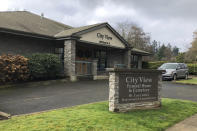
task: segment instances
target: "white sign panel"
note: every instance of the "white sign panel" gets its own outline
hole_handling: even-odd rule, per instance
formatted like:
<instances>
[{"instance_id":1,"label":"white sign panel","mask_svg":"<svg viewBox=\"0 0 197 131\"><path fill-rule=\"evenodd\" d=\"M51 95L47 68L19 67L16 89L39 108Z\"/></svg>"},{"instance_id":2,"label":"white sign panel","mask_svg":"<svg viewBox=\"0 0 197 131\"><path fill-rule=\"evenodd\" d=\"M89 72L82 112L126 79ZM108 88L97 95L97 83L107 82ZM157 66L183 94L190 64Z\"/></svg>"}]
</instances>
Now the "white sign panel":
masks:
<instances>
[{"instance_id":1,"label":"white sign panel","mask_svg":"<svg viewBox=\"0 0 197 131\"><path fill-rule=\"evenodd\" d=\"M123 42L121 41L120 40L116 35L107 28L105 27L103 27L103 28L89 32L85 34L81 35L81 39L79 40L87 41L103 45L105 45L121 48L125 48L125 46Z\"/></svg>"}]
</instances>

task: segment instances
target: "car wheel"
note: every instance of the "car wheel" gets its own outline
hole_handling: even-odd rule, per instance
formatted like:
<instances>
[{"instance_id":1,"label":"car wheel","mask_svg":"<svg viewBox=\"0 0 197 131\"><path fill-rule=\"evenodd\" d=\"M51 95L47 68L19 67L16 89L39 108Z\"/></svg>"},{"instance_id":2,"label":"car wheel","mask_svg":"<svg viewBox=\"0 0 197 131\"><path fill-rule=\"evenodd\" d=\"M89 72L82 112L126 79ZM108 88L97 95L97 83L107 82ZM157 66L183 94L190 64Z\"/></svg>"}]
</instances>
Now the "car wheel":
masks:
<instances>
[{"instance_id":1,"label":"car wheel","mask_svg":"<svg viewBox=\"0 0 197 131\"><path fill-rule=\"evenodd\" d=\"M188 77L188 74L185 74L185 78L187 81Z\"/></svg>"},{"instance_id":2,"label":"car wheel","mask_svg":"<svg viewBox=\"0 0 197 131\"><path fill-rule=\"evenodd\" d=\"M177 75L175 73L173 76L173 80L177 80Z\"/></svg>"}]
</instances>

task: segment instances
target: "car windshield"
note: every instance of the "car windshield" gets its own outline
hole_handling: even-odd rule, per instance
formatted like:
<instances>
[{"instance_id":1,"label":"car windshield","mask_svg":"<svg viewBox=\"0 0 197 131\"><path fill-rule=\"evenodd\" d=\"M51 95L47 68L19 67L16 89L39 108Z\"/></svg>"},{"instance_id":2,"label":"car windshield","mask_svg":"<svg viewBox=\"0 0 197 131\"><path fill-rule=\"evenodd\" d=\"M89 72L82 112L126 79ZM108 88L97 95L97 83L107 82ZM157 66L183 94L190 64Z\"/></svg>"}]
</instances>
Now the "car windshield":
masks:
<instances>
[{"instance_id":1,"label":"car windshield","mask_svg":"<svg viewBox=\"0 0 197 131\"><path fill-rule=\"evenodd\" d=\"M177 67L177 65L175 64L162 64L164 65L160 66L160 69L176 69Z\"/></svg>"}]
</instances>

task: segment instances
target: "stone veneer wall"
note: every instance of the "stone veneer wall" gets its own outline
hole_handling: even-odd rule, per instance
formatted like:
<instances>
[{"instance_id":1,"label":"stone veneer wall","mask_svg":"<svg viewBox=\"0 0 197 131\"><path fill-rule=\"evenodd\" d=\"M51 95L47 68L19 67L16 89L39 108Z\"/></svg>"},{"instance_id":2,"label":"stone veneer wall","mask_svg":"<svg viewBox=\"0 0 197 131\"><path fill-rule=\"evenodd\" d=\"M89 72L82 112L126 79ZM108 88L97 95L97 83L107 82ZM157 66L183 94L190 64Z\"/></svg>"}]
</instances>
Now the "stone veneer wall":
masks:
<instances>
[{"instance_id":1,"label":"stone veneer wall","mask_svg":"<svg viewBox=\"0 0 197 131\"><path fill-rule=\"evenodd\" d=\"M120 104L119 101L119 73L122 71L114 71L114 69L108 69L109 73L109 111L116 112L125 112L130 110L139 109L151 109L156 108L154 109L161 107L161 94L162 82L162 78L161 74L159 75L158 76L158 101L147 102L133 103ZM132 72L132 70L126 69L124 70L128 70L125 72Z\"/></svg>"}]
</instances>

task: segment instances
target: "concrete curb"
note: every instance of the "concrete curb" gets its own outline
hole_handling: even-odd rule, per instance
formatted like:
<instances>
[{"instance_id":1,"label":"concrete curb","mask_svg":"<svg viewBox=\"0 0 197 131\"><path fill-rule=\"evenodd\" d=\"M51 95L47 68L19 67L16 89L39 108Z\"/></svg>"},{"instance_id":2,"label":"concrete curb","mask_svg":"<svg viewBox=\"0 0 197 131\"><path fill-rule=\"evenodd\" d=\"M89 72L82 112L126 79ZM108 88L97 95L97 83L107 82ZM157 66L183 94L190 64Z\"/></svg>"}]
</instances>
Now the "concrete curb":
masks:
<instances>
[{"instance_id":1,"label":"concrete curb","mask_svg":"<svg viewBox=\"0 0 197 131\"><path fill-rule=\"evenodd\" d=\"M197 84L189 83L185 83L177 82L173 81L172 83L176 84L189 85L197 85Z\"/></svg>"},{"instance_id":2,"label":"concrete curb","mask_svg":"<svg viewBox=\"0 0 197 131\"><path fill-rule=\"evenodd\" d=\"M10 119L11 117L11 115L4 112L1 112L0 110L0 116L4 117L6 119Z\"/></svg>"}]
</instances>

